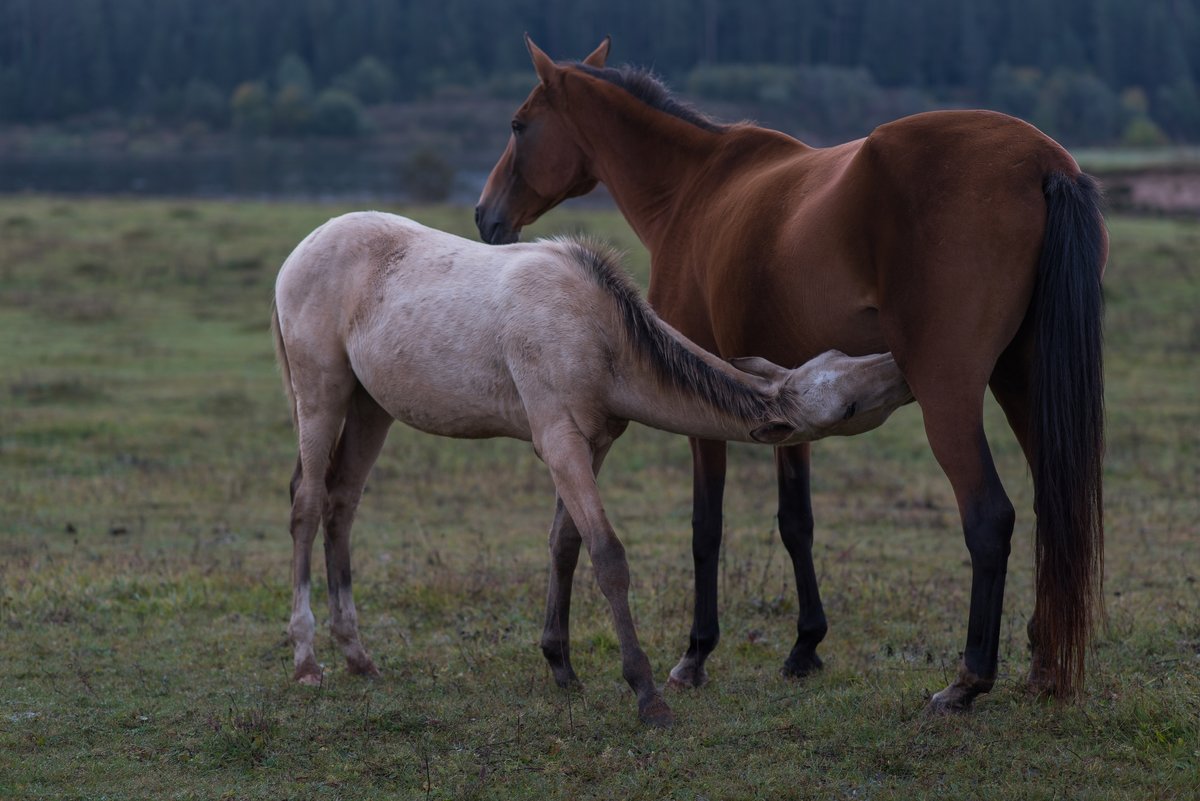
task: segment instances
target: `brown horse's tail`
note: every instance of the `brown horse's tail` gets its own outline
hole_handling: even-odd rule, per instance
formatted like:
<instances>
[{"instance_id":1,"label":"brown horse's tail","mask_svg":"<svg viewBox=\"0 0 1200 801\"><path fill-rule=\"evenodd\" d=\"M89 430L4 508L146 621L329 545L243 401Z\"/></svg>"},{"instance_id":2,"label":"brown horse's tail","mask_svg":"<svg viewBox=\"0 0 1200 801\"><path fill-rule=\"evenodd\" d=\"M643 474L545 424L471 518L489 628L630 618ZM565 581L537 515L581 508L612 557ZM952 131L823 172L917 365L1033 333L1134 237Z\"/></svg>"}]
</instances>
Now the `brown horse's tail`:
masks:
<instances>
[{"instance_id":1,"label":"brown horse's tail","mask_svg":"<svg viewBox=\"0 0 1200 801\"><path fill-rule=\"evenodd\" d=\"M280 368L284 390L289 402L291 417L294 427L297 421L296 400L291 380L290 368L282 336L276 304L273 299L271 315L271 328L273 336L276 359Z\"/></svg>"},{"instance_id":2,"label":"brown horse's tail","mask_svg":"<svg viewBox=\"0 0 1200 801\"><path fill-rule=\"evenodd\" d=\"M1032 311L1036 333L1031 416L1032 473L1035 484L1036 540L1036 604L1029 631L1034 650L1034 669L1045 687L1064 699L1074 696L1082 687L1088 643L1102 608L1103 538L1102 497L1102 466L1104 447L1104 415L1102 349L1103 303L1100 284L1106 241L1098 186L1089 176L1054 173L1045 178L1047 220Z\"/></svg>"}]
</instances>

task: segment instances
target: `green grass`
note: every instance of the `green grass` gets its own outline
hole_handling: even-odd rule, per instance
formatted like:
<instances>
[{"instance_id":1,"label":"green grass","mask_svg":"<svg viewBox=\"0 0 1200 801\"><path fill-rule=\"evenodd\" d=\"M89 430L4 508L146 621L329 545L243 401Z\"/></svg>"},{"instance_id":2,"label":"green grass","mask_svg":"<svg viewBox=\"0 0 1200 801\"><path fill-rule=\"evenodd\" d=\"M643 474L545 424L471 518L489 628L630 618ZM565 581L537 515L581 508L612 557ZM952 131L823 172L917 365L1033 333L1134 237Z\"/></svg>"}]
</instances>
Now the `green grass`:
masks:
<instances>
[{"instance_id":1,"label":"green grass","mask_svg":"<svg viewBox=\"0 0 1200 801\"><path fill-rule=\"evenodd\" d=\"M293 687L290 677L287 493L295 446L272 358L267 322L274 271L301 236L341 209L318 206L0 198L0 478L0 798L917 798L1186 798L1200 785L1200 377L1200 224L1115 218L1108 275L1107 627L1096 646L1084 700L1066 708L1029 697L1022 688L1031 587L1031 492L1026 469L996 409L989 406L989 429L1001 473L1019 511L1001 644L1000 682L967 716L926 717L923 702L952 676L965 630L969 572L953 496L926 447L917 410L907 407L876 433L815 445L816 562L832 630L822 650L828 669L803 683L776 675L791 643L796 603L788 564L773 527L773 472L768 448L732 448L721 581L723 639L709 666L713 684L699 692L668 695L679 724L665 733L638 726L604 603L585 558L578 575L572 634L582 693L554 688L538 650L553 488L528 445L509 441L455 442L396 427L368 487L355 533L356 591L365 641L385 674L374 682L349 677L325 629L317 637L327 676L321 689ZM614 448L601 482L608 509L629 551L639 632L660 679L683 651L690 617L690 465L685 440L635 426ZM646 257L614 212L559 211L539 231L588 230L625 244L635 276L645 282ZM407 212L426 223L471 235L469 210L421 207Z\"/></svg>"}]
</instances>

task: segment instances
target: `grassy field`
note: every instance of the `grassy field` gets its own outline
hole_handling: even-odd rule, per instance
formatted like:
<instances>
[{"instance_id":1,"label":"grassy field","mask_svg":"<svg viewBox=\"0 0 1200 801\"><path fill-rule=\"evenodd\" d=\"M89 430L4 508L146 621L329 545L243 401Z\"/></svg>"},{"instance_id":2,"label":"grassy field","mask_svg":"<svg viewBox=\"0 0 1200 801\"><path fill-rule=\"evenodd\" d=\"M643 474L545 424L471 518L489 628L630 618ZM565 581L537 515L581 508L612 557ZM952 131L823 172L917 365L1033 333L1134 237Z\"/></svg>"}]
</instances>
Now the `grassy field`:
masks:
<instances>
[{"instance_id":1,"label":"grassy field","mask_svg":"<svg viewBox=\"0 0 1200 801\"><path fill-rule=\"evenodd\" d=\"M0 200L0 719L0 798L627 798L1194 798L1200 773L1200 223L1114 218L1108 274L1107 627L1098 641L1083 702L1062 708L1024 693L1025 624L1032 605L1031 491L1026 469L996 408L989 408L989 429L1002 475L1019 511L1001 644L1000 682L967 716L928 717L923 703L952 676L965 631L969 570L952 494L927 449L916 409L907 407L876 433L815 446L816 560L831 626L823 674L795 683L776 674L792 642L795 603L789 565L773 527L773 474L769 448L733 448L721 574L723 641L708 665L713 682L700 692L667 694L679 720L673 731L638 726L606 611L585 557L577 584L572 636L583 692L557 690L538 650L553 488L525 443L443 441L396 427L368 488L355 533L356 589L364 639L385 674L373 682L348 676L326 630L317 631L324 686L304 689L290 683L287 487L295 449L267 332L272 281L280 262L306 232L341 209L318 206L4 198ZM690 464L684 439L634 427L613 449L600 485L633 567L632 600L645 646L661 679L684 649L690 616ZM538 228L599 233L629 246L631 269L644 281L646 258L615 213L562 210ZM423 222L471 235L469 209L408 209ZM323 618L324 588L317 588L313 609Z\"/></svg>"}]
</instances>

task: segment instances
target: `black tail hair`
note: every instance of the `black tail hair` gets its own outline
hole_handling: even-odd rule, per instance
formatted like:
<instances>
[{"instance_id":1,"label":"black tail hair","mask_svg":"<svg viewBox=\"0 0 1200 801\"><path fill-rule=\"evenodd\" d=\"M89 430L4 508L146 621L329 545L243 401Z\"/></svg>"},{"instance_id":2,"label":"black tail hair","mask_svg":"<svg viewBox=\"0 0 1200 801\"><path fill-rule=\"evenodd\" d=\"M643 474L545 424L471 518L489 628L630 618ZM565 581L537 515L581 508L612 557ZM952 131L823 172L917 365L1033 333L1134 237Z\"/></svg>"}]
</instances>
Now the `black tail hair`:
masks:
<instances>
[{"instance_id":1,"label":"black tail hair","mask_svg":"<svg viewBox=\"0 0 1200 801\"><path fill-rule=\"evenodd\" d=\"M1058 172L1048 175L1043 186L1047 205L1047 220L1033 304L1036 342L1032 398L1032 472L1035 485L1036 537L1036 604L1030 632L1036 666L1054 694L1070 698L1082 688L1088 644L1102 609L1103 551L1102 468L1105 436L1102 352L1103 301L1100 284L1105 245L1100 191L1095 181L1087 175L1072 176Z\"/></svg>"}]
</instances>

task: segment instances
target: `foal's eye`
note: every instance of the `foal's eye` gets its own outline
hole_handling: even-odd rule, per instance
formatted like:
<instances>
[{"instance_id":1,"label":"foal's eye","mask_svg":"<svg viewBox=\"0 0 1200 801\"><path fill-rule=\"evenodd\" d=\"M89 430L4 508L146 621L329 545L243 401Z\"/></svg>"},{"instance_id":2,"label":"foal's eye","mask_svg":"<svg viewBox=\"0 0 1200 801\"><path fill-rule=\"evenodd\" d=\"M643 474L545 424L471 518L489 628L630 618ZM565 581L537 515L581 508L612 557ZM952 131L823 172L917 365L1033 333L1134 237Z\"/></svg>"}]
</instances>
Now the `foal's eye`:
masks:
<instances>
[{"instance_id":1,"label":"foal's eye","mask_svg":"<svg viewBox=\"0 0 1200 801\"><path fill-rule=\"evenodd\" d=\"M526 128L526 124L520 120L514 119L511 123L511 128L514 134L519 134L523 132Z\"/></svg>"}]
</instances>

